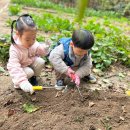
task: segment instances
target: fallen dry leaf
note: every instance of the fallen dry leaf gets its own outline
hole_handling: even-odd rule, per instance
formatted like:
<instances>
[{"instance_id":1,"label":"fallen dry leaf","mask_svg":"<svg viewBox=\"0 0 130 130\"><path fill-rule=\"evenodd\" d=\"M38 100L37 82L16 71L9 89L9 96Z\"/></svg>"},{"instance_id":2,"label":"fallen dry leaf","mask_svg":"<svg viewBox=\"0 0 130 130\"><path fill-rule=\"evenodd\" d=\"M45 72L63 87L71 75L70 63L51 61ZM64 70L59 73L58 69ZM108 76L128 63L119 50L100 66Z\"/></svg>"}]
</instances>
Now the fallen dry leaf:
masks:
<instances>
[{"instance_id":1,"label":"fallen dry leaf","mask_svg":"<svg viewBox=\"0 0 130 130\"><path fill-rule=\"evenodd\" d=\"M94 102L89 102L89 107L92 107L96 104Z\"/></svg>"},{"instance_id":2,"label":"fallen dry leaf","mask_svg":"<svg viewBox=\"0 0 130 130\"><path fill-rule=\"evenodd\" d=\"M56 97L58 97L62 95L62 92L60 91L58 91L55 96Z\"/></svg>"},{"instance_id":3,"label":"fallen dry leaf","mask_svg":"<svg viewBox=\"0 0 130 130\"><path fill-rule=\"evenodd\" d=\"M9 117L15 114L17 112L13 109L9 109L8 112L8 117Z\"/></svg>"}]
</instances>

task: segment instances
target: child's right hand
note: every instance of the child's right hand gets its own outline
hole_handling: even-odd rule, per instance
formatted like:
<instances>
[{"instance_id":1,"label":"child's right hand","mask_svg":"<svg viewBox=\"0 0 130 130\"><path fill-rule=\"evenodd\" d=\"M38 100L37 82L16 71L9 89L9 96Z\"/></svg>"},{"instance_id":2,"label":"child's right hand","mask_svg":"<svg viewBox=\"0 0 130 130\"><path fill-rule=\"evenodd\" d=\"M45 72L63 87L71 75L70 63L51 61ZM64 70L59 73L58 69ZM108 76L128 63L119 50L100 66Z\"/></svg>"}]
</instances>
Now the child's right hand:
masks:
<instances>
[{"instance_id":1,"label":"child's right hand","mask_svg":"<svg viewBox=\"0 0 130 130\"><path fill-rule=\"evenodd\" d=\"M73 80L78 87L80 84L80 77L76 74L71 74L71 77L70 77L72 80L72 82Z\"/></svg>"},{"instance_id":2,"label":"child's right hand","mask_svg":"<svg viewBox=\"0 0 130 130\"><path fill-rule=\"evenodd\" d=\"M69 67L67 71L67 77L68 75L71 79L71 75L76 73L74 72L76 71L74 71Z\"/></svg>"},{"instance_id":3,"label":"child's right hand","mask_svg":"<svg viewBox=\"0 0 130 130\"><path fill-rule=\"evenodd\" d=\"M33 87L28 81L24 81L20 84L20 88L25 92L30 92L30 94L33 94L34 92Z\"/></svg>"},{"instance_id":4,"label":"child's right hand","mask_svg":"<svg viewBox=\"0 0 130 130\"><path fill-rule=\"evenodd\" d=\"M72 82L73 80L78 87L80 83L80 78L76 73L75 75L75 71L74 71L70 68L68 68L67 75L71 78Z\"/></svg>"}]
</instances>

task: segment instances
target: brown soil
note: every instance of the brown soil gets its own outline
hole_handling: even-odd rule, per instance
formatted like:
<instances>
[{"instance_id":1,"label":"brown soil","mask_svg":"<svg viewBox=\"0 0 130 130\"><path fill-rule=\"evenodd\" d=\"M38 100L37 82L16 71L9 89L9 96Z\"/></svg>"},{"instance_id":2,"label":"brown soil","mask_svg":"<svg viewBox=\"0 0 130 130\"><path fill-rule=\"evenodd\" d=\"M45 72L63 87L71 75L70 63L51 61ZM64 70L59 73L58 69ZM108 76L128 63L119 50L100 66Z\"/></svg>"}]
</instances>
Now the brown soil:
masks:
<instances>
[{"instance_id":1,"label":"brown soil","mask_svg":"<svg viewBox=\"0 0 130 130\"><path fill-rule=\"evenodd\" d=\"M98 82L95 84L91 84L83 82L81 83L80 90L84 97L84 101L80 96L76 88L72 91L67 91L69 92L63 93L59 92L58 97L56 97L57 93L56 89L45 89L41 91L36 92L36 95L31 96L25 93L20 90L16 90L14 89L10 78L4 74L1 74L0 83L1 81L0 90L0 124L1 130L13 130L17 129L22 130L62 130L60 129L67 130L71 130L75 129L80 130L112 130L126 130L130 130L130 98L124 94L124 88L129 86L128 81L127 75L128 77L130 75L129 71L125 68L120 67L123 68L117 71L121 73L124 69L127 76L122 79L116 75L116 73L109 69L109 73L105 72L104 76L101 77L97 76ZM54 78L50 79L47 77L54 77L54 73L48 72L51 70L47 69L42 73L41 78L43 82L46 86L50 84L54 87ZM26 103L31 103L41 108L39 110L30 114L24 112L22 105ZM109 86L108 84L103 82L103 80L106 76L113 85ZM118 69L113 66L114 70ZM122 86L124 83L125 87ZM92 129L91 127L95 127Z\"/></svg>"}]
</instances>

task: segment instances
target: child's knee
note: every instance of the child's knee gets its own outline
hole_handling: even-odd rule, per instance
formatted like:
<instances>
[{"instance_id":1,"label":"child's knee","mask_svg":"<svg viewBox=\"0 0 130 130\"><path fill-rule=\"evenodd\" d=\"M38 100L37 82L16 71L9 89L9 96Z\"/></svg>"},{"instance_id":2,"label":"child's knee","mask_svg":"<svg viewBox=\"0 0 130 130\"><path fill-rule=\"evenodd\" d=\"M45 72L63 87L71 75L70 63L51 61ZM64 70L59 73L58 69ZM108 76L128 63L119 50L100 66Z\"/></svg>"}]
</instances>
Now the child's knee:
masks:
<instances>
[{"instance_id":1,"label":"child's knee","mask_svg":"<svg viewBox=\"0 0 130 130\"><path fill-rule=\"evenodd\" d=\"M35 60L35 61L33 65L33 68L38 69L44 67L45 63L45 60L39 57Z\"/></svg>"},{"instance_id":2,"label":"child's knee","mask_svg":"<svg viewBox=\"0 0 130 130\"><path fill-rule=\"evenodd\" d=\"M45 60L41 58L38 58L37 61L39 66L43 66L43 68L45 64Z\"/></svg>"},{"instance_id":3,"label":"child's knee","mask_svg":"<svg viewBox=\"0 0 130 130\"><path fill-rule=\"evenodd\" d=\"M38 57L35 61L31 67L33 68L34 72L34 74L35 76L39 76L45 64L45 60L41 59L43 58Z\"/></svg>"},{"instance_id":4,"label":"child's knee","mask_svg":"<svg viewBox=\"0 0 130 130\"><path fill-rule=\"evenodd\" d=\"M26 74L28 79L32 77L33 75L34 77L34 73L33 69L29 68L31 67L27 67L23 69L25 70L24 71Z\"/></svg>"}]
</instances>

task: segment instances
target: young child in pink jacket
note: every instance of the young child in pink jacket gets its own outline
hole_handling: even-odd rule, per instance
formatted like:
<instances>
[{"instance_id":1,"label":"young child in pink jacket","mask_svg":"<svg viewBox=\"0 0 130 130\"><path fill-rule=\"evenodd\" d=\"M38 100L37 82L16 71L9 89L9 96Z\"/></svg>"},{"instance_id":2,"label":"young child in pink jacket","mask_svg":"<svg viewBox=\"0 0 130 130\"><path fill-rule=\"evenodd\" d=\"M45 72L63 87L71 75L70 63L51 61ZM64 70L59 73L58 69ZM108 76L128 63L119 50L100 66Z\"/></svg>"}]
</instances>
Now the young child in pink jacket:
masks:
<instances>
[{"instance_id":1,"label":"young child in pink jacket","mask_svg":"<svg viewBox=\"0 0 130 130\"><path fill-rule=\"evenodd\" d=\"M44 66L45 62L40 56L44 56L48 54L48 49L49 47L47 45L38 43L36 40L36 38L37 28L31 16L27 14L20 16L18 19L13 21L11 27L11 38L12 44L10 47L9 56L9 60L7 66L7 68L14 84L15 89L16 88L19 88L26 92L30 92L32 94L34 91L32 87L33 85L37 85L38 84L36 78L36 77L40 75L41 71ZM13 35L14 25L15 27L16 34L14 37Z\"/></svg>"}]
</instances>

